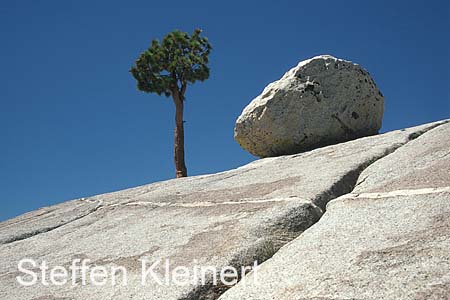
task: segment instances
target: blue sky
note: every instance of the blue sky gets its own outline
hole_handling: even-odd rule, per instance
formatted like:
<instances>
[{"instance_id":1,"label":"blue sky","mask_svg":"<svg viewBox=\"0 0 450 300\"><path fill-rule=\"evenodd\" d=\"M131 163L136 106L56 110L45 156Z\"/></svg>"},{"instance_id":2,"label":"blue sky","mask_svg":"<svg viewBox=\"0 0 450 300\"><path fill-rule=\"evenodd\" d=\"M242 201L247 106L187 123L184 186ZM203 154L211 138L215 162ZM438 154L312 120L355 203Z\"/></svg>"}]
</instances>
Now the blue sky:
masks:
<instances>
[{"instance_id":1,"label":"blue sky","mask_svg":"<svg viewBox=\"0 0 450 300\"><path fill-rule=\"evenodd\" d=\"M162 38L167 32L178 29L190 32L197 27L202 28L214 47L210 59L211 77L205 82L188 87L185 117L187 167L190 175L211 173L236 167L256 159L239 147L233 139L234 122L242 110L268 83L278 79L299 61L321 54L329 54L359 63L371 73L385 97L385 113L382 132L450 117L450 50L449 45L450 11L447 1L177 1L16 1L0 1L0 104L0 221L27 211L67 200L131 187L174 177L173 154L174 106L168 98L137 92L134 80L127 70L153 38Z\"/></svg>"}]
</instances>

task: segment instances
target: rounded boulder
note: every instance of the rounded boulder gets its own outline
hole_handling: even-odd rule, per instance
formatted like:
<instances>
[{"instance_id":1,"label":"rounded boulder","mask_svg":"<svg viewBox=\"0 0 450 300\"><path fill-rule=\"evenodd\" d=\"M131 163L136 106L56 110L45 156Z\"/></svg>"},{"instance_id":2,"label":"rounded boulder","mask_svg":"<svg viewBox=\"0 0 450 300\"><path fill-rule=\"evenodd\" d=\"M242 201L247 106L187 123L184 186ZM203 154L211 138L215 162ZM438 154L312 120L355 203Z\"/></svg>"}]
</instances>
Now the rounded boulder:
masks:
<instances>
[{"instance_id":1,"label":"rounded boulder","mask_svg":"<svg viewBox=\"0 0 450 300\"><path fill-rule=\"evenodd\" d=\"M279 80L269 84L243 111L236 121L234 133L235 140L246 150L255 156L264 157L278 156L297 153L366 136L377 134L381 126L384 109L384 97L367 71L357 64L328 55L322 55L301 62L295 67L290 70Z\"/></svg>"}]
</instances>

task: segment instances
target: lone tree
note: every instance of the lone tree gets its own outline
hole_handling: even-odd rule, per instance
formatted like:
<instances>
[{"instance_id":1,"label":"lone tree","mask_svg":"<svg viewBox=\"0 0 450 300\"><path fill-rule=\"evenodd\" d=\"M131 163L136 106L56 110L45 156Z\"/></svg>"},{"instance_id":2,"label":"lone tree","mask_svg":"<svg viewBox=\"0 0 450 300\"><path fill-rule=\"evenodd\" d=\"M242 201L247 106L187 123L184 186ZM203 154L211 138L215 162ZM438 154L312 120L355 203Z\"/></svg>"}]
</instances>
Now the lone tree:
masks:
<instances>
[{"instance_id":1,"label":"lone tree","mask_svg":"<svg viewBox=\"0 0 450 300\"><path fill-rule=\"evenodd\" d=\"M200 37L201 29L196 29L191 36L184 32L177 30L170 33L165 36L161 43L156 39L152 41L150 48L143 52L136 61L130 72L137 81L137 86L138 90L149 93L163 94L167 97L171 96L176 107L174 143L174 158L177 178L187 176L187 169L185 164L184 151L184 128L183 113L186 89L188 84L191 84L198 80L203 81L209 77L208 56L212 48L206 37Z\"/></svg>"}]
</instances>

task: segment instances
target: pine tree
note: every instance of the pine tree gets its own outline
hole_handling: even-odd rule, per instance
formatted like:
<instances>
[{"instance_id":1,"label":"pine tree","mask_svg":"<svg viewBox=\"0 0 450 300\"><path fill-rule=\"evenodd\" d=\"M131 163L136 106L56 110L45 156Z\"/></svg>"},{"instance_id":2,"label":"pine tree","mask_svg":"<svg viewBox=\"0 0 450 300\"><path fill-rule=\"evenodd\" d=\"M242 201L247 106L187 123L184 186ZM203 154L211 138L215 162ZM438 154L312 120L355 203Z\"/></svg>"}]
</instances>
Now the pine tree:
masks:
<instances>
[{"instance_id":1,"label":"pine tree","mask_svg":"<svg viewBox=\"0 0 450 300\"><path fill-rule=\"evenodd\" d=\"M154 93L168 97L172 97L176 109L175 120L174 149L174 158L177 178L187 176L187 169L185 164L184 151L184 128L183 113L186 89L188 84L192 84L197 81L205 81L209 76L208 57L212 48L207 38L200 36L202 30L196 29L191 36L184 32L177 30L170 33L165 36L161 43L157 40L153 40L150 47L141 54L130 71L133 76L137 81L137 86L138 90L149 93Z\"/></svg>"}]
</instances>

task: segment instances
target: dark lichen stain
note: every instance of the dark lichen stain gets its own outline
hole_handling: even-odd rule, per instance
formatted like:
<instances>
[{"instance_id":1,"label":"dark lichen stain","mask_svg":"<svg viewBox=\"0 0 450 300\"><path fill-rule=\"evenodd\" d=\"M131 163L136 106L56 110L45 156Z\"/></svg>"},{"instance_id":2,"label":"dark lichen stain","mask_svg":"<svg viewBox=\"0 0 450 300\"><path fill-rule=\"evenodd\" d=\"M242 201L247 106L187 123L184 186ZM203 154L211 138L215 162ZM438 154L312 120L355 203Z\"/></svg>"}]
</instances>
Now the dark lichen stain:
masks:
<instances>
[{"instance_id":1,"label":"dark lichen stain","mask_svg":"<svg viewBox=\"0 0 450 300\"><path fill-rule=\"evenodd\" d=\"M314 85L312 84L308 84L305 89L305 91L314 91Z\"/></svg>"}]
</instances>

